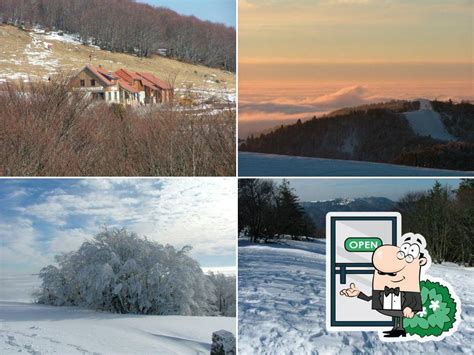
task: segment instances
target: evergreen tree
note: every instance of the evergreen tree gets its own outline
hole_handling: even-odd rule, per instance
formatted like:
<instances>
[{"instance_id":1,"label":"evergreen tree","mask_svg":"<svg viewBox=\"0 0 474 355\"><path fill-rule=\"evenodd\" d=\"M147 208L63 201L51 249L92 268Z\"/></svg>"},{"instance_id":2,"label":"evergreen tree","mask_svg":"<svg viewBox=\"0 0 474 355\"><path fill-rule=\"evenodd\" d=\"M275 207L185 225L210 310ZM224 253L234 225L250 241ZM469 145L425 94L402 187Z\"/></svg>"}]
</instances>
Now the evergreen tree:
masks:
<instances>
[{"instance_id":1,"label":"evergreen tree","mask_svg":"<svg viewBox=\"0 0 474 355\"><path fill-rule=\"evenodd\" d=\"M308 230L306 225L307 221L304 217L305 213L299 202L299 200L294 191L290 186L288 181L284 180L278 188L277 203L277 216L278 230L280 234L289 235L294 238L306 235Z\"/></svg>"},{"instance_id":2,"label":"evergreen tree","mask_svg":"<svg viewBox=\"0 0 474 355\"><path fill-rule=\"evenodd\" d=\"M301 206L297 196L286 180L277 187L273 181L257 179L239 179L239 232L247 235L253 243L260 240L267 241L286 235L296 238L306 236L313 235L315 230L314 224Z\"/></svg>"},{"instance_id":3,"label":"evergreen tree","mask_svg":"<svg viewBox=\"0 0 474 355\"><path fill-rule=\"evenodd\" d=\"M458 263L473 264L474 248L473 238L474 234L474 181L467 179L461 182L458 190L454 193L446 186L437 181L430 191L408 194L399 201L399 208L403 216L403 226L404 232L417 232L425 236L430 254L434 262L452 261Z\"/></svg>"}]
</instances>

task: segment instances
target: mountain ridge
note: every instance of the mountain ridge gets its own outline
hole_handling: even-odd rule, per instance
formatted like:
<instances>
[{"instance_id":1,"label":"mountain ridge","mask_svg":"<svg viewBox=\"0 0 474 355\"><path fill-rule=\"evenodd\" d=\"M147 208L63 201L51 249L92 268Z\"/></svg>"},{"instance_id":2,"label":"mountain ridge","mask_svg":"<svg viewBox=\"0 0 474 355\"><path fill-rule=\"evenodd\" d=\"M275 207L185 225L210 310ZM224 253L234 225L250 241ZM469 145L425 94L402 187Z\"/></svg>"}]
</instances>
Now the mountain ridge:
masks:
<instances>
[{"instance_id":1,"label":"mountain ridge","mask_svg":"<svg viewBox=\"0 0 474 355\"><path fill-rule=\"evenodd\" d=\"M342 212L381 212L392 211L397 207L397 202L385 197L370 196L372 197L346 198L338 198L327 200L308 201L300 202L300 204L313 221L318 228L322 230L325 230L326 213L335 211Z\"/></svg>"},{"instance_id":2,"label":"mountain ridge","mask_svg":"<svg viewBox=\"0 0 474 355\"><path fill-rule=\"evenodd\" d=\"M414 129L413 120L407 118L406 113L413 112L422 112L419 101L391 101L389 102L342 109L320 118L315 117L305 122L299 120L294 124L278 127L269 133L250 137L239 146L241 151L249 152L320 158L353 160L396 164L432 168L470 171L474 170L474 105L466 102L459 103L432 101L433 111L437 112L431 116L439 118L438 124L443 124L451 136L462 136L452 141L437 139Z\"/></svg>"}]
</instances>

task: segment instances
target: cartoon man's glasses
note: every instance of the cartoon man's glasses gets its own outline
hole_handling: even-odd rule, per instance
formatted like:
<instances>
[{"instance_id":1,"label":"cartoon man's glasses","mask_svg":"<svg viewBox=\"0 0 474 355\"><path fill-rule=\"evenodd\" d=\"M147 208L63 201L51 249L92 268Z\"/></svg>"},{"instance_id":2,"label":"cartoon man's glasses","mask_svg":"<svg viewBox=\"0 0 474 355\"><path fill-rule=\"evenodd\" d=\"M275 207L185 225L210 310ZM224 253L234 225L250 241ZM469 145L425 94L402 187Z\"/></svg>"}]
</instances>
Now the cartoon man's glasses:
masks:
<instances>
[{"instance_id":1,"label":"cartoon man's glasses","mask_svg":"<svg viewBox=\"0 0 474 355\"><path fill-rule=\"evenodd\" d=\"M419 256L420 252L420 248L418 244L403 243L400 248L400 250L397 254L397 258L401 260L405 259L406 262L410 263Z\"/></svg>"}]
</instances>

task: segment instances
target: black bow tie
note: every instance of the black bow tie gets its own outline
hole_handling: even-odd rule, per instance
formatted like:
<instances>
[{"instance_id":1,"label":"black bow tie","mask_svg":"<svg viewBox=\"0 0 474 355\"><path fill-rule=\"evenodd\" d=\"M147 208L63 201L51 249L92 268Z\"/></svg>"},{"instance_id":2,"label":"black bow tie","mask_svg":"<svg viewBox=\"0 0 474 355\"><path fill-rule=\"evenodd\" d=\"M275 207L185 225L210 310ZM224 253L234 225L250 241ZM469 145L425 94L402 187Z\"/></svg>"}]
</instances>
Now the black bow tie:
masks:
<instances>
[{"instance_id":1,"label":"black bow tie","mask_svg":"<svg viewBox=\"0 0 474 355\"><path fill-rule=\"evenodd\" d=\"M400 292L400 288L398 287L394 288L390 288L386 286L385 285L384 291L384 295L387 296L391 293L395 294L394 295L398 296Z\"/></svg>"}]
</instances>

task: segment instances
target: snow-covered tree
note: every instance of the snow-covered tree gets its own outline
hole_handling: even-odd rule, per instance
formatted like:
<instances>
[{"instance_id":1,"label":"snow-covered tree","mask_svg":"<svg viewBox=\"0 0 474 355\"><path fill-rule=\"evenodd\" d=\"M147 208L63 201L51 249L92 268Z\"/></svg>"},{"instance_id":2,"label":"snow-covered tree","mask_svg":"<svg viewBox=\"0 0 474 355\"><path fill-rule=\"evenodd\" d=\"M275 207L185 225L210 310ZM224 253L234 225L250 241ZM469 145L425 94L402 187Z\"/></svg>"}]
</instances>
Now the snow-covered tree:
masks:
<instances>
[{"instance_id":1,"label":"snow-covered tree","mask_svg":"<svg viewBox=\"0 0 474 355\"><path fill-rule=\"evenodd\" d=\"M55 257L58 267L50 265L41 270L42 287L36 294L39 303L61 306L79 306L119 313L199 315L217 315L215 286L210 278L204 274L198 263L189 256L190 247L176 249L170 245L165 246L122 229L111 229L97 234L92 240L84 242L77 251ZM235 282L233 286L235 294Z\"/></svg>"},{"instance_id":2,"label":"snow-covered tree","mask_svg":"<svg viewBox=\"0 0 474 355\"><path fill-rule=\"evenodd\" d=\"M215 306L218 311L220 315L231 317L236 317L236 278L233 276L227 276L223 274L217 273L212 273L208 276L212 282L214 286Z\"/></svg>"}]
</instances>

